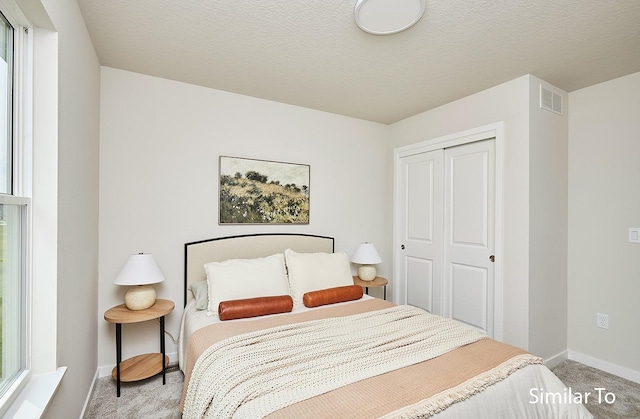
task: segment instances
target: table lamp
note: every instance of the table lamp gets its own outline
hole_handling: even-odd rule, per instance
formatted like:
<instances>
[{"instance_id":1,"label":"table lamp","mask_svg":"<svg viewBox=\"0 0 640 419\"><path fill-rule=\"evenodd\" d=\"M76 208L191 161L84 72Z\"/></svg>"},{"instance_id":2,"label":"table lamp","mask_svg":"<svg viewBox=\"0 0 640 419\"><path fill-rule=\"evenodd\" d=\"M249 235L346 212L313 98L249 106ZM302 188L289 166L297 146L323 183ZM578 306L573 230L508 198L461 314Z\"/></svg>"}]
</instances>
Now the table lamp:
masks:
<instances>
[{"instance_id":1,"label":"table lamp","mask_svg":"<svg viewBox=\"0 0 640 419\"><path fill-rule=\"evenodd\" d=\"M142 310L150 307L155 303L156 297L156 291L151 284L159 283L166 279L155 260L151 254L139 253L130 256L114 281L114 284L121 285L130 286L125 295L125 305L131 310Z\"/></svg>"},{"instance_id":2,"label":"table lamp","mask_svg":"<svg viewBox=\"0 0 640 419\"><path fill-rule=\"evenodd\" d=\"M376 268L373 264L381 263L382 261L377 251L372 243L364 242L359 245L351 260L354 263L361 264L358 270L358 275L361 280L366 281L371 281L375 279L376 275Z\"/></svg>"}]
</instances>

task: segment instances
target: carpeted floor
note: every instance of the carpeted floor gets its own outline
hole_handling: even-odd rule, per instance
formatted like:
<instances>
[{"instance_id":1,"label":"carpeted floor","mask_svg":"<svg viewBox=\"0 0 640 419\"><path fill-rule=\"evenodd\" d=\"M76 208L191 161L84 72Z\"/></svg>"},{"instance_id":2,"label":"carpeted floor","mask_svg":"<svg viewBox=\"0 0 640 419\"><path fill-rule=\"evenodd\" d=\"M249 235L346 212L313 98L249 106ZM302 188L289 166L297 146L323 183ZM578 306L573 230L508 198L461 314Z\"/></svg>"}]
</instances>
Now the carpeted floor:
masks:
<instances>
[{"instance_id":1,"label":"carpeted floor","mask_svg":"<svg viewBox=\"0 0 640 419\"><path fill-rule=\"evenodd\" d=\"M97 380L91 400L85 414L84 419L177 419L181 418L178 406L181 395L184 377L177 367L173 367L168 370L166 377L166 385L162 386L162 377L159 375L143 381L131 383L121 383L121 397L117 399L115 381L110 377L104 377ZM589 392L587 407L596 419L621 419L640 418L640 384L632 382L576 362L567 360L552 370L571 390L573 394ZM596 388L602 388L600 400ZM615 402L607 403L613 397L609 393L614 394Z\"/></svg>"},{"instance_id":2,"label":"carpeted floor","mask_svg":"<svg viewBox=\"0 0 640 419\"><path fill-rule=\"evenodd\" d=\"M623 419L640 418L640 384L622 378L579 363L574 361L566 360L552 370L567 386L571 388L572 393L591 393L587 398L586 406L596 419Z\"/></svg>"},{"instance_id":3,"label":"carpeted floor","mask_svg":"<svg viewBox=\"0 0 640 419\"><path fill-rule=\"evenodd\" d=\"M178 408L182 391L184 375L177 367L171 367L167 370L166 379L166 385L162 385L162 374L141 381L128 383L121 383L121 396L116 398L116 381L110 376L99 378L95 383L92 397L84 415L84 419L109 419L113 418L122 419L180 419L182 415Z\"/></svg>"}]
</instances>

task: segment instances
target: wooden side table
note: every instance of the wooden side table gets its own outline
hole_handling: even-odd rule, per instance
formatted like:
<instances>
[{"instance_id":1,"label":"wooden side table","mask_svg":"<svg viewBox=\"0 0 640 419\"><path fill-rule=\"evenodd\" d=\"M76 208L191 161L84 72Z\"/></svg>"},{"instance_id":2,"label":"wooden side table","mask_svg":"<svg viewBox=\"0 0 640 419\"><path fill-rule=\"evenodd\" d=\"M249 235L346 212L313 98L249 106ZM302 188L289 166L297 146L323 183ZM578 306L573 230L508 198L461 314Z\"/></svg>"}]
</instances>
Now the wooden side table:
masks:
<instances>
[{"instance_id":1,"label":"wooden side table","mask_svg":"<svg viewBox=\"0 0 640 419\"><path fill-rule=\"evenodd\" d=\"M368 287L384 287L384 298L386 301L386 291L388 280L382 277L377 276L371 281L365 281L361 280L358 276L353 276L354 285L359 285L365 288L365 293L368 294Z\"/></svg>"},{"instance_id":2,"label":"wooden side table","mask_svg":"<svg viewBox=\"0 0 640 419\"><path fill-rule=\"evenodd\" d=\"M162 372L163 378L163 385L166 384L166 367L169 361L168 357L165 352L165 343L164 336L165 332L164 321L164 317L172 311L175 306L173 301L161 299L157 299L153 306L147 309L135 311L130 310L123 304L113 307L105 312L104 316L105 320L116 325L116 347L117 363L112 372L112 376L116 379L117 387L117 397L120 397L120 385L121 381L127 382L145 379ZM160 349L161 353L155 353L139 355L122 361L121 338L121 327L123 323L138 323L154 319L159 319L160 325Z\"/></svg>"}]
</instances>

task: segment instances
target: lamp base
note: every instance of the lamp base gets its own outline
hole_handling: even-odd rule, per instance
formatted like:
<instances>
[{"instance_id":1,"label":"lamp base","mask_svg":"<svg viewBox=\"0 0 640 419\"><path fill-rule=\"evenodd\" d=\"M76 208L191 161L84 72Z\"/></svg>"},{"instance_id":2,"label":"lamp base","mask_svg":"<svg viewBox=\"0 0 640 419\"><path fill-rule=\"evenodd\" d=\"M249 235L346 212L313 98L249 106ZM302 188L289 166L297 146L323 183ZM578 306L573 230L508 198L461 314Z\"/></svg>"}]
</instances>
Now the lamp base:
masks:
<instances>
[{"instance_id":1,"label":"lamp base","mask_svg":"<svg viewBox=\"0 0 640 419\"><path fill-rule=\"evenodd\" d=\"M152 285L140 285L136 286L133 286L128 289L125 295L125 304L129 310L133 310L134 311L146 309L150 307L155 303L156 297L156 292Z\"/></svg>"},{"instance_id":2,"label":"lamp base","mask_svg":"<svg viewBox=\"0 0 640 419\"><path fill-rule=\"evenodd\" d=\"M361 280L366 281L372 281L375 279L376 275L376 269L374 266L368 265L363 265L358 268L358 275Z\"/></svg>"}]
</instances>

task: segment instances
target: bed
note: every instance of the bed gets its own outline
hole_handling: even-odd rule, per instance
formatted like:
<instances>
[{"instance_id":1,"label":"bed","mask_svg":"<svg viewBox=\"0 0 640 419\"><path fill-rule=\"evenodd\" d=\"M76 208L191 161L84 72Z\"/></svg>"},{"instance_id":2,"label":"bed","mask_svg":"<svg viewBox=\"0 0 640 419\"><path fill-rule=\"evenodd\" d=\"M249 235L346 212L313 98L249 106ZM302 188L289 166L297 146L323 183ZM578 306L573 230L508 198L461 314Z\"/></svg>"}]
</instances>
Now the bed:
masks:
<instances>
[{"instance_id":1,"label":"bed","mask_svg":"<svg viewBox=\"0 0 640 419\"><path fill-rule=\"evenodd\" d=\"M363 295L361 288L353 285L350 265L344 252L334 252L334 238L300 234L259 234L218 238L185 244L185 307L178 346L180 368L186 376L180 408L184 418L216 417L312 417L317 418L356 417L515 418L592 418L586 407L567 396L568 389L538 358L518 348L495 341L471 328L411 306L398 306L383 300Z\"/></svg>"}]
</instances>

